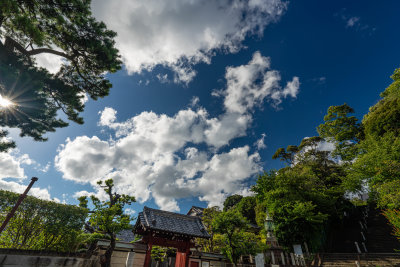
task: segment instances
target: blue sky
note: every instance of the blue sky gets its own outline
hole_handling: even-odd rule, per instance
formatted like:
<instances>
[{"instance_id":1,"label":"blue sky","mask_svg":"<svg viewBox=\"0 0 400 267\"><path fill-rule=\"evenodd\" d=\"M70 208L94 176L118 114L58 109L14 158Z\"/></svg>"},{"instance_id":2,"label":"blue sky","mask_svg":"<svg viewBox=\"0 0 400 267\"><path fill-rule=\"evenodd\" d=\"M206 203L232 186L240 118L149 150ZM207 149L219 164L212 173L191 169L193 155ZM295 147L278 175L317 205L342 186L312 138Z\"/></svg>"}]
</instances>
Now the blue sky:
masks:
<instances>
[{"instance_id":1,"label":"blue sky","mask_svg":"<svg viewBox=\"0 0 400 267\"><path fill-rule=\"evenodd\" d=\"M304 137L316 135L316 127L322 122L328 106L347 103L356 110L356 114L360 119L378 99L380 94L391 82L389 77L400 61L399 38L397 28L399 1L387 1L379 5L371 1L298 1L282 2L277 0L249 1L199 1L195 3L179 0L166 4L162 1L107 1L97 0L92 3L94 15L118 32L117 43L125 64L123 70L107 76L113 84L110 95L97 101L88 100L84 114L85 125L74 124L49 135L49 142L39 143L27 138L19 138L17 130L11 128L11 137L17 141L18 150L0 156L0 181L3 188L20 192L32 176L40 177L32 194L71 204L76 204L76 196L89 193L100 194L94 184L98 179L115 178L118 190L137 196L138 200L131 208L137 212L145 205L184 213L193 205L203 206L220 204L224 197L236 193L249 194L248 189L261 171L282 167L281 163L270 159L277 148L299 143ZM38 63L52 70L57 68L58 58L42 57L37 59Z\"/></svg>"}]
</instances>

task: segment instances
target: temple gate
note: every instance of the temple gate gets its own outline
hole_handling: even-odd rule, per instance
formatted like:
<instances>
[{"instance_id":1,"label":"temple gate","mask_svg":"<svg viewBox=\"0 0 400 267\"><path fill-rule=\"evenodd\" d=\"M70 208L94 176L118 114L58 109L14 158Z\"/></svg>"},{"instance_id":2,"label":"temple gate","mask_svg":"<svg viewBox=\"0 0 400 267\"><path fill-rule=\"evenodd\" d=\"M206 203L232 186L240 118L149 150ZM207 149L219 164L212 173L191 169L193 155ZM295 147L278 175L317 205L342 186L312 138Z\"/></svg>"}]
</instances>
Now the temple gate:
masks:
<instances>
[{"instance_id":1,"label":"temple gate","mask_svg":"<svg viewBox=\"0 0 400 267\"><path fill-rule=\"evenodd\" d=\"M146 259L145 257L144 267L149 267L151 260L151 251L153 245L168 247L173 247L177 249L175 267L188 267L190 249L195 246L194 238L211 238L199 217L191 216L144 207L143 211L139 213L138 218L134 227L134 233L143 236L142 241L147 244Z\"/></svg>"}]
</instances>

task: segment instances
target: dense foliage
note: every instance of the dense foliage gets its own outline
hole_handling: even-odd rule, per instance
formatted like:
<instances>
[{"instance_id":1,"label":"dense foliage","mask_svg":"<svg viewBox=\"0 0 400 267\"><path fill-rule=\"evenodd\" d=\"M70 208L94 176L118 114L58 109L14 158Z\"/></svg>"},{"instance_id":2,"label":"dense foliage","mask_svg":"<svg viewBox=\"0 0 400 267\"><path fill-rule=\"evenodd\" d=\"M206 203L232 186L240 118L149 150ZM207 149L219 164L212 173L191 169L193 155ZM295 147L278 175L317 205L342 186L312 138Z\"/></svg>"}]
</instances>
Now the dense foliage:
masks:
<instances>
[{"instance_id":1,"label":"dense foliage","mask_svg":"<svg viewBox=\"0 0 400 267\"><path fill-rule=\"evenodd\" d=\"M323 243L325 234L333 223L340 221L342 214L350 206L349 199L345 196L349 193L355 195L366 191L370 192L370 202L385 210L384 214L393 226L395 235L399 236L400 180L400 69L397 69L392 76L393 82L381 95L382 99L372 107L360 123L356 117L351 115L355 111L347 104L329 107L323 123L317 129L319 136L304 139L299 146L290 146L278 149L272 158L286 162L287 166L277 171L273 171L260 176L253 190L256 194L258 203L266 208L274 218L276 234L281 243L288 246L306 241L315 251ZM323 150L329 144L334 144L334 149ZM262 216L256 214L259 221Z\"/></svg>"},{"instance_id":2,"label":"dense foliage","mask_svg":"<svg viewBox=\"0 0 400 267\"><path fill-rule=\"evenodd\" d=\"M225 200L223 204L223 211L226 211L234 207L235 206L242 200L243 196L237 194L233 194L235 195L228 196Z\"/></svg>"},{"instance_id":3,"label":"dense foliage","mask_svg":"<svg viewBox=\"0 0 400 267\"><path fill-rule=\"evenodd\" d=\"M234 209L230 209L230 210L218 213L211 224L215 233L220 234L215 236L216 242L220 244L220 250L232 263L236 265L242 255L254 255L262 251L266 248L266 245L262 243L260 238L253 232L249 231L249 222L242 216L238 210Z\"/></svg>"},{"instance_id":4,"label":"dense foliage","mask_svg":"<svg viewBox=\"0 0 400 267\"><path fill-rule=\"evenodd\" d=\"M265 211L266 208L274 220L276 235L281 244L289 247L293 244L307 242L311 248L317 249L323 242L324 232L329 223L339 220L348 204L344 196L345 191L342 185L345 174L343 167L331 159L328 151L321 150L318 145L323 141L322 138L316 137L304 139L299 146L290 146L289 153L282 149L278 150L275 157L282 157L286 161L290 158L291 165L276 171L265 173L258 178L256 185L252 189L256 194L258 201ZM290 151L297 151L296 155L287 155L293 153Z\"/></svg>"},{"instance_id":5,"label":"dense foliage","mask_svg":"<svg viewBox=\"0 0 400 267\"><path fill-rule=\"evenodd\" d=\"M213 207L207 208L203 210L202 219L202 221L208 233L211 237L210 239L197 238L196 243L201 247L202 251L207 252L220 252L220 249L221 245L219 242L221 239L215 231L213 226L213 222L219 213L221 213L220 209L217 206Z\"/></svg>"},{"instance_id":6,"label":"dense foliage","mask_svg":"<svg viewBox=\"0 0 400 267\"><path fill-rule=\"evenodd\" d=\"M14 104L8 108L2 109L0 113L0 126L14 127L21 129L21 136L30 136L37 140L47 140L43 136L46 132L53 131L57 128L66 126L69 124L58 117L58 111L62 111L67 115L68 119L78 123L83 123L83 119L78 114L84 110L84 104L82 100L86 94L95 99L108 95L111 84L105 77L106 72L114 72L120 69L121 62L117 50L114 46L115 32L108 30L103 22L98 22L92 15L90 9L91 1L74 0L70 1L60 0L51 1L35 0L1 0L0 6L0 96L10 99ZM61 58L63 63L59 71L53 74L44 69L37 66L35 56L47 54ZM0 146L3 151L11 147L6 144Z\"/></svg>"},{"instance_id":7,"label":"dense foliage","mask_svg":"<svg viewBox=\"0 0 400 267\"><path fill-rule=\"evenodd\" d=\"M155 262L156 260L156 267L158 267L160 264L161 263L168 259L168 257L175 257L176 255L176 249L174 248L167 247L153 246L151 252L151 257Z\"/></svg>"},{"instance_id":8,"label":"dense foliage","mask_svg":"<svg viewBox=\"0 0 400 267\"><path fill-rule=\"evenodd\" d=\"M235 194L233 198L228 199L225 203L236 203L233 205L227 205L227 211L222 211L217 207L213 207L204 209L202 217L203 223L211 237L210 239L197 239L196 242L201 248L203 252L223 253L232 263L237 264L241 255L254 255L266 248L265 241L263 244L259 231L260 229L253 225L246 219L245 214L255 215L255 209L254 205L255 201L255 197L245 197ZM236 200L231 202L232 199Z\"/></svg>"},{"instance_id":9,"label":"dense foliage","mask_svg":"<svg viewBox=\"0 0 400 267\"><path fill-rule=\"evenodd\" d=\"M82 208L70 205L60 204L50 201L42 200L31 196L27 196L19 207L13 218L11 219L6 228L0 235L0 248L30 249L37 250L50 250L64 252L76 251L81 240L80 236L87 214L87 210ZM19 198L19 194L7 191L0 190L0 221L4 220L7 214L13 207Z\"/></svg>"},{"instance_id":10,"label":"dense foliage","mask_svg":"<svg viewBox=\"0 0 400 267\"><path fill-rule=\"evenodd\" d=\"M398 210L387 210L383 213L384 215L392 225L393 227L393 235L397 237L400 241L400 211Z\"/></svg>"}]
</instances>

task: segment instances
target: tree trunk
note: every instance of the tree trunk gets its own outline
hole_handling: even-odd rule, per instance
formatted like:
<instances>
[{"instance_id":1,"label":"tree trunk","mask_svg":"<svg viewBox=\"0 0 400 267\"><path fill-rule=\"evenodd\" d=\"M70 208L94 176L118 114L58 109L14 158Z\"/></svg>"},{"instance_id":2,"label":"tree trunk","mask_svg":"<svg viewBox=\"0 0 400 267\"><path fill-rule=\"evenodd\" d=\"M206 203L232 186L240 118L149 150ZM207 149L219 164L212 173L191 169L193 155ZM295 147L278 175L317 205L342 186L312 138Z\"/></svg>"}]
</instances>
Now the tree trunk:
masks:
<instances>
[{"instance_id":1,"label":"tree trunk","mask_svg":"<svg viewBox=\"0 0 400 267\"><path fill-rule=\"evenodd\" d=\"M110 245L107 249L105 253L101 259L101 267L111 267L111 261L113 250L114 252L116 242L115 237L116 236L112 235L111 234Z\"/></svg>"}]
</instances>

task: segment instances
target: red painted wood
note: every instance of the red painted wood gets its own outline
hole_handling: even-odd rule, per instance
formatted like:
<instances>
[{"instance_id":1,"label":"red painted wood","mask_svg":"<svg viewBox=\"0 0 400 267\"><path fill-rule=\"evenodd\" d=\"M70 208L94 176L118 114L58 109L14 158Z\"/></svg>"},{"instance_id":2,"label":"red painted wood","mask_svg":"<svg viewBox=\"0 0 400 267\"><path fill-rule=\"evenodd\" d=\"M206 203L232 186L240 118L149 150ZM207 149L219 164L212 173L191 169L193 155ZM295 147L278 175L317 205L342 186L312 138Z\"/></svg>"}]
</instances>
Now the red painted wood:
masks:
<instances>
[{"instance_id":1,"label":"red painted wood","mask_svg":"<svg viewBox=\"0 0 400 267\"><path fill-rule=\"evenodd\" d=\"M199 267L199 262L194 261L190 261L190 267Z\"/></svg>"},{"instance_id":2,"label":"red painted wood","mask_svg":"<svg viewBox=\"0 0 400 267\"><path fill-rule=\"evenodd\" d=\"M172 236L171 239L159 236L158 234L150 231L145 234L142 239L147 245L146 257L145 258L144 267L150 267L151 259L151 250L153 245L161 246L166 247L173 247L177 249L175 267L189 267L189 262L190 248L196 244L188 238L175 240Z\"/></svg>"},{"instance_id":3,"label":"red painted wood","mask_svg":"<svg viewBox=\"0 0 400 267\"><path fill-rule=\"evenodd\" d=\"M186 253L182 252L177 252L176 254L176 258L175 267L186 267Z\"/></svg>"},{"instance_id":4,"label":"red painted wood","mask_svg":"<svg viewBox=\"0 0 400 267\"><path fill-rule=\"evenodd\" d=\"M143 266L145 267L149 267L151 262L151 256L152 244L150 239L148 245L147 243L147 248L144 264Z\"/></svg>"}]
</instances>

